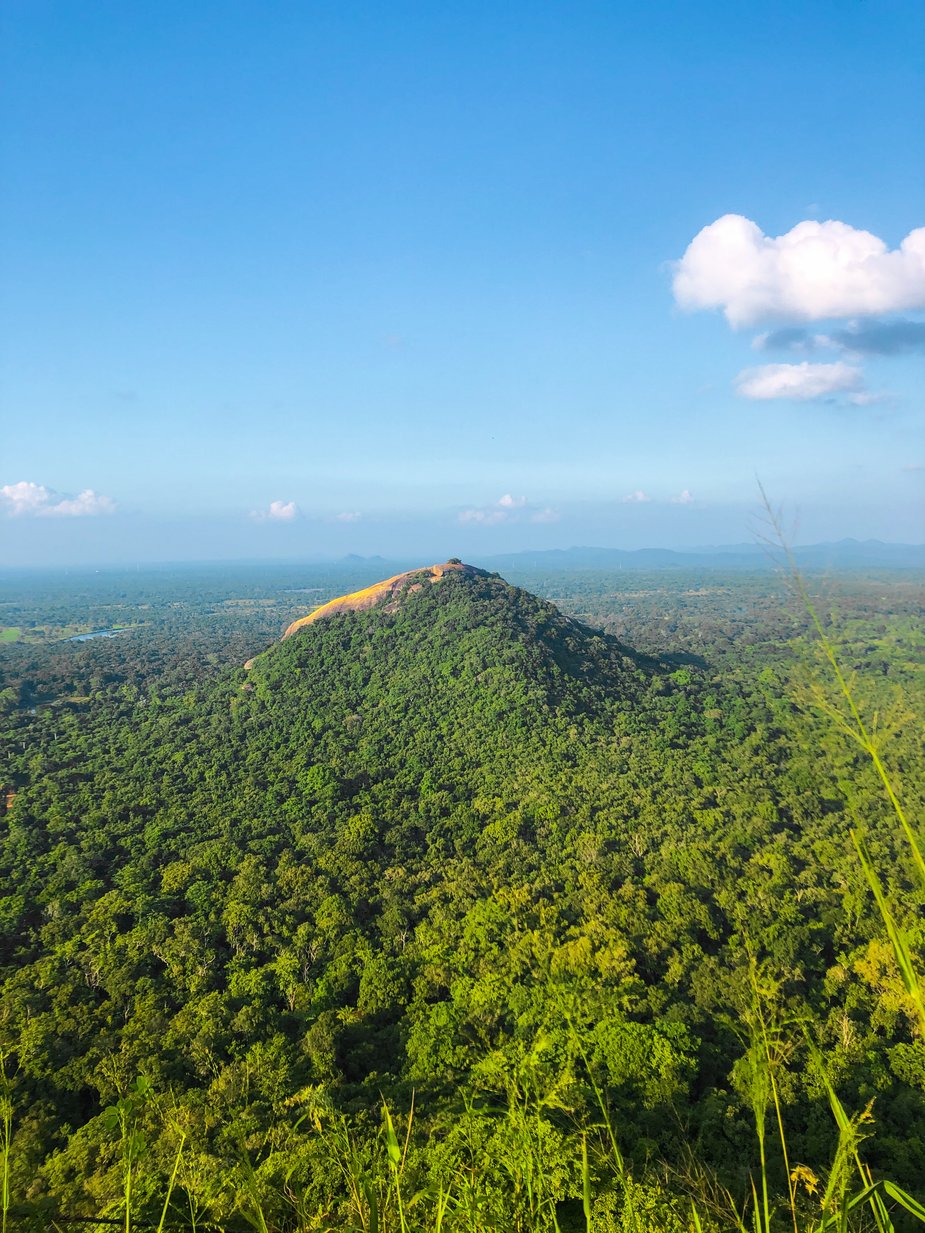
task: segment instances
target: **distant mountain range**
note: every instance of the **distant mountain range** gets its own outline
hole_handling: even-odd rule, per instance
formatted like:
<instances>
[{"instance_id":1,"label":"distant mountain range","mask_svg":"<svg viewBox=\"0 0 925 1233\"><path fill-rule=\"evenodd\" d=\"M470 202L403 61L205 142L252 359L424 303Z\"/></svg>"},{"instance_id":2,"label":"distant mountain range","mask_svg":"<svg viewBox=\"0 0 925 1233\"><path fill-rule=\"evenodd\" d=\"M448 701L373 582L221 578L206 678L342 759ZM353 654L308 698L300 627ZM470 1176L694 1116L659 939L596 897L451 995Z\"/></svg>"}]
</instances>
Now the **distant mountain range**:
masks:
<instances>
[{"instance_id":1,"label":"distant mountain range","mask_svg":"<svg viewBox=\"0 0 925 1233\"><path fill-rule=\"evenodd\" d=\"M731 545L710 546L683 550L656 548L629 550L594 547L580 547L500 554L478 558L478 563L491 570L518 569L619 569L640 570L697 568L759 570L780 568L784 564L782 550L749 542ZM907 569L925 568L925 544L913 545L870 540L843 539L836 542L794 547L793 554L799 566L810 569Z\"/></svg>"},{"instance_id":2,"label":"distant mountain range","mask_svg":"<svg viewBox=\"0 0 925 1233\"><path fill-rule=\"evenodd\" d=\"M632 550L579 545L564 549L529 550L473 557L473 563L490 572L552 570L619 569L642 571L703 569L757 571L780 569L784 565L782 551L753 541L728 545L713 545L687 549L651 548ZM301 575L306 568L338 575L350 575L348 582L361 586L418 567L420 558L374 555L364 556L352 553L339 558L298 557L270 560L259 558L149 563L137 567L137 572L162 573L171 570L182 574L281 571ZM799 546L792 549L799 567L814 570L925 569L925 544L890 543L877 540L842 539L836 542ZM44 574L79 577L95 575L104 580L115 574L136 573L125 564L96 567L0 567L0 579L25 579Z\"/></svg>"}]
</instances>

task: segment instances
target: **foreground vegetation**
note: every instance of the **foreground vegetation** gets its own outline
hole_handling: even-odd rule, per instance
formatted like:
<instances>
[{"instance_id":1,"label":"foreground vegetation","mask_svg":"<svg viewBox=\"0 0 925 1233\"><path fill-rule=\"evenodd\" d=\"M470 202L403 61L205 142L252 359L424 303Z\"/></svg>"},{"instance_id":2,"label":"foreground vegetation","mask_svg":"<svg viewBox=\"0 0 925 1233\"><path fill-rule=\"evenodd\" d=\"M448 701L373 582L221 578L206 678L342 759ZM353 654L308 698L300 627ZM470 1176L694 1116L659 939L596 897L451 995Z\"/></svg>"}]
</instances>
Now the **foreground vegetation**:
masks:
<instances>
[{"instance_id":1,"label":"foreground vegetation","mask_svg":"<svg viewBox=\"0 0 925 1233\"><path fill-rule=\"evenodd\" d=\"M877 766L904 800L921 800L925 761L911 709L920 712L922 623L864 583L842 605L842 666L863 668L863 686L818 673L782 615L748 603L753 580L725 581L707 619L684 624L689 595L679 586L667 639L663 611L638 625L646 655L566 621L544 603L493 580L450 580L406 599L398 613L343 616L269 651L248 675L221 666L240 628L184 615L191 646L211 635L210 655L177 662L166 622L102 646L42 650L58 704L41 703L26 648L8 648L3 782L11 794L2 850L4 1217L44 1226L103 1215L126 1226L278 1229L615 1230L907 1228L918 1221L925 1168L925 1054L919 979L925 885L917 877L909 816L895 814ZM626 621L627 599L585 576L568 602L601 621ZM862 728L855 722L877 711L877 736Z\"/></svg>"}]
</instances>

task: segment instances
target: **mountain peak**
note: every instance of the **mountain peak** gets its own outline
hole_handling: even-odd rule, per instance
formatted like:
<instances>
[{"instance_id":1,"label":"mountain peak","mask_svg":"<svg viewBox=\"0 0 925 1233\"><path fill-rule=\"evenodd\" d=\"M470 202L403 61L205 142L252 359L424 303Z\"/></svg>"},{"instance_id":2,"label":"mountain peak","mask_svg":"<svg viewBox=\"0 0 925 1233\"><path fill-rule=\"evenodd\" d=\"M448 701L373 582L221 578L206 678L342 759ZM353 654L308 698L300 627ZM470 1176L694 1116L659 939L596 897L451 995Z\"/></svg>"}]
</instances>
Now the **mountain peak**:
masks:
<instances>
[{"instance_id":1,"label":"mountain peak","mask_svg":"<svg viewBox=\"0 0 925 1233\"><path fill-rule=\"evenodd\" d=\"M398 574L355 592L331 600L290 624L283 635L284 641L300 629L319 620L346 612L361 611L384 604L386 611L392 611L401 594L406 591L418 591L450 574L460 574L475 577L489 577L488 572L462 562L457 558L452 558L446 562L420 568Z\"/></svg>"},{"instance_id":2,"label":"mountain peak","mask_svg":"<svg viewBox=\"0 0 925 1233\"><path fill-rule=\"evenodd\" d=\"M491 746L501 740L506 767L516 745L514 730L529 742L551 716L607 724L616 698L626 699L645 687L658 666L609 635L578 623L546 601L481 568L454 560L397 574L371 586L328 602L290 625L282 639L244 666L254 671L244 688L262 706L300 709L315 716L327 730L356 727L387 710L393 728L414 744L425 740L424 733L457 733L459 758L472 731L482 731Z\"/></svg>"}]
</instances>

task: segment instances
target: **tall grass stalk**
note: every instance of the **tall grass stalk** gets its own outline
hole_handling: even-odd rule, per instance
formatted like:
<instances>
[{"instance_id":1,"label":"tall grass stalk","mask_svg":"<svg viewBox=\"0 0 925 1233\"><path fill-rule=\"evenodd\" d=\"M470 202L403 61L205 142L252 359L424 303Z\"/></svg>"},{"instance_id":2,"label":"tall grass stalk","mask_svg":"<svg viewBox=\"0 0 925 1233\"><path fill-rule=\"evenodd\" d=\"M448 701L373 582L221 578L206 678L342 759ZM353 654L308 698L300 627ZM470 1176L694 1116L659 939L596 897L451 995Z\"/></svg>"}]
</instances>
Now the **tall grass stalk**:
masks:
<instances>
[{"instance_id":1,"label":"tall grass stalk","mask_svg":"<svg viewBox=\"0 0 925 1233\"><path fill-rule=\"evenodd\" d=\"M916 969L906 935L897 919L873 862L869 854L865 840L856 830L852 829L851 836L867 880L884 923L904 987L912 1002L921 1032L925 1036L925 983Z\"/></svg>"},{"instance_id":2,"label":"tall grass stalk","mask_svg":"<svg viewBox=\"0 0 925 1233\"><path fill-rule=\"evenodd\" d=\"M853 1162L863 1189L867 1189L873 1184L869 1168L862 1163L859 1151L859 1146L863 1138L861 1127L872 1120L869 1106L854 1118L849 1117L831 1083L821 1053L809 1033L805 1031L806 1042L814 1068L825 1089L838 1130L839 1136L836 1154L822 1201L822 1210L828 1210L837 1205L841 1210L845 1205L847 1191L846 1165ZM887 1210L879 1193L872 1193L869 1200L874 1219L879 1233L888 1233L892 1227Z\"/></svg>"},{"instance_id":3,"label":"tall grass stalk","mask_svg":"<svg viewBox=\"0 0 925 1233\"><path fill-rule=\"evenodd\" d=\"M405 1166L413 1116L413 1101L409 1116L404 1148L400 1146L394 1127L393 1121L387 1103L383 1102L383 1126L390 1172L395 1193L401 1233L407 1233L407 1224L401 1190L401 1176Z\"/></svg>"},{"instance_id":4,"label":"tall grass stalk","mask_svg":"<svg viewBox=\"0 0 925 1233\"><path fill-rule=\"evenodd\" d=\"M180 1140L177 1153L169 1183L156 1233L163 1233L164 1226L170 1202L175 1185L180 1163L184 1148L186 1135L182 1134Z\"/></svg>"},{"instance_id":5,"label":"tall grass stalk","mask_svg":"<svg viewBox=\"0 0 925 1233\"><path fill-rule=\"evenodd\" d=\"M582 1204L586 1227L586 1233L591 1233L592 1227L592 1202L587 1140L587 1136L585 1132L582 1136Z\"/></svg>"},{"instance_id":6,"label":"tall grass stalk","mask_svg":"<svg viewBox=\"0 0 925 1233\"><path fill-rule=\"evenodd\" d=\"M139 1076L128 1093L103 1112L103 1121L107 1128L119 1133L122 1158L122 1205L124 1209L124 1233L131 1233L133 1193L136 1165L146 1146L145 1138L139 1127L141 1111L151 1094L151 1085L147 1078Z\"/></svg>"},{"instance_id":7,"label":"tall grass stalk","mask_svg":"<svg viewBox=\"0 0 925 1233\"><path fill-rule=\"evenodd\" d=\"M246 1198L246 1203L238 1207L239 1214L259 1233L270 1233L266 1218L264 1207L254 1168L247 1152L242 1152L241 1166L244 1179L244 1190Z\"/></svg>"},{"instance_id":8,"label":"tall grass stalk","mask_svg":"<svg viewBox=\"0 0 925 1233\"><path fill-rule=\"evenodd\" d=\"M796 1185L791 1171L776 1071L784 1061L785 1049L780 1026L769 1019L765 1004L770 1000L761 986L757 962L750 956L749 975L752 991L752 1011L748 1025L750 1038L747 1058L749 1069L748 1091L754 1114L760 1154L762 1233L770 1233L772 1212L769 1200L768 1167L766 1141L766 1121L768 1105L773 1104L785 1173L790 1217L794 1233L799 1233L796 1205Z\"/></svg>"},{"instance_id":9,"label":"tall grass stalk","mask_svg":"<svg viewBox=\"0 0 925 1233\"><path fill-rule=\"evenodd\" d=\"M638 1216L634 1184L618 1141L612 1115L603 1090L596 1078L589 1058L567 1007L563 1004L560 1008L567 1025L572 1043L580 1058L591 1086L595 1101L600 1112L614 1170L621 1186L623 1197L623 1222L626 1228L634 1229L638 1223ZM586 1152L586 1137L582 1144Z\"/></svg>"}]
</instances>

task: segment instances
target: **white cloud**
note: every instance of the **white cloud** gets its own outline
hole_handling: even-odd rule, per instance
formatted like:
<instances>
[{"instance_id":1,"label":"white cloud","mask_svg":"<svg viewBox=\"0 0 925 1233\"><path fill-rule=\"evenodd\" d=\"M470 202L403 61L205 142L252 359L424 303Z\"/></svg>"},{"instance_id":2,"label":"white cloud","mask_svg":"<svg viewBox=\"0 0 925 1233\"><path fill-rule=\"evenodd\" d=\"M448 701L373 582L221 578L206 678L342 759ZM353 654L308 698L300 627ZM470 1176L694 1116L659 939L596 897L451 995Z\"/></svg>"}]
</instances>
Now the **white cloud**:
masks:
<instances>
[{"instance_id":1,"label":"white cloud","mask_svg":"<svg viewBox=\"0 0 925 1233\"><path fill-rule=\"evenodd\" d=\"M271 519L283 521L289 521L294 519L298 513L298 509L295 501L284 502L281 500L275 500L270 503L268 515Z\"/></svg>"},{"instance_id":2,"label":"white cloud","mask_svg":"<svg viewBox=\"0 0 925 1233\"><path fill-rule=\"evenodd\" d=\"M646 503L652 500L643 490L635 490L622 498L622 503Z\"/></svg>"},{"instance_id":3,"label":"white cloud","mask_svg":"<svg viewBox=\"0 0 925 1233\"><path fill-rule=\"evenodd\" d=\"M251 517L257 521L275 521L286 522L291 521L298 517L299 511L295 501L273 500L266 510L256 510L251 512Z\"/></svg>"},{"instance_id":4,"label":"white cloud","mask_svg":"<svg viewBox=\"0 0 925 1233\"><path fill-rule=\"evenodd\" d=\"M356 523L360 521L362 516L360 512L356 511L345 511L334 516L334 521L342 523Z\"/></svg>"},{"instance_id":5,"label":"white cloud","mask_svg":"<svg viewBox=\"0 0 925 1233\"><path fill-rule=\"evenodd\" d=\"M461 511L456 518L461 523L489 526L519 519L518 511L525 510L530 504L526 496L515 496L510 493L505 493L493 505L484 507L475 507Z\"/></svg>"},{"instance_id":6,"label":"white cloud","mask_svg":"<svg viewBox=\"0 0 925 1233\"><path fill-rule=\"evenodd\" d=\"M39 513L43 507L47 506L52 494L42 485L27 481L21 481L16 483L3 486L0 491L7 512L13 516L21 516Z\"/></svg>"},{"instance_id":7,"label":"white cloud","mask_svg":"<svg viewBox=\"0 0 925 1233\"><path fill-rule=\"evenodd\" d=\"M862 396L863 375L861 369L840 361L829 364L813 364L805 361L798 364L770 364L745 370L736 377L736 389L741 396L760 401L786 398L799 401L808 401L835 394L852 392L855 399Z\"/></svg>"},{"instance_id":8,"label":"white cloud","mask_svg":"<svg viewBox=\"0 0 925 1233\"><path fill-rule=\"evenodd\" d=\"M846 401L850 404L856 406L868 406L882 404L890 404L895 402L894 396L889 393L876 393L864 390L857 392L848 394Z\"/></svg>"},{"instance_id":9,"label":"white cloud","mask_svg":"<svg viewBox=\"0 0 925 1233\"><path fill-rule=\"evenodd\" d=\"M678 305L689 310L720 308L733 328L775 321L807 321L870 315L925 308L925 227L911 231L898 248L890 251L880 237L838 221L803 221L781 237L767 237L756 223L740 215L727 214L703 229L690 244L681 260L674 265L673 291Z\"/></svg>"},{"instance_id":10,"label":"white cloud","mask_svg":"<svg viewBox=\"0 0 925 1233\"><path fill-rule=\"evenodd\" d=\"M684 489L675 497L670 500L674 504L685 505L693 504L695 499L688 489Z\"/></svg>"},{"instance_id":11,"label":"white cloud","mask_svg":"<svg viewBox=\"0 0 925 1233\"><path fill-rule=\"evenodd\" d=\"M511 515L507 510L495 508L471 508L459 512L458 521L463 524L472 524L489 526L508 521Z\"/></svg>"},{"instance_id":12,"label":"white cloud","mask_svg":"<svg viewBox=\"0 0 925 1233\"><path fill-rule=\"evenodd\" d=\"M545 507L534 512L530 518L530 522L538 524L548 524L560 521L561 517L559 511L551 507Z\"/></svg>"},{"instance_id":13,"label":"white cloud","mask_svg":"<svg viewBox=\"0 0 925 1233\"><path fill-rule=\"evenodd\" d=\"M30 481L21 481L0 487L0 504L11 517L80 517L106 515L116 512L116 503L109 497L87 488L75 497L69 497Z\"/></svg>"},{"instance_id":14,"label":"white cloud","mask_svg":"<svg viewBox=\"0 0 925 1233\"><path fill-rule=\"evenodd\" d=\"M106 515L115 512L116 506L114 501L107 496L95 493L92 489L85 489L76 498L65 498L58 501L42 512L50 516L75 517Z\"/></svg>"}]
</instances>

